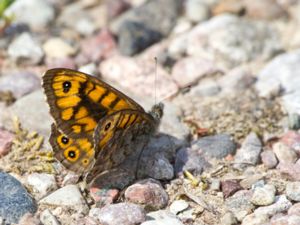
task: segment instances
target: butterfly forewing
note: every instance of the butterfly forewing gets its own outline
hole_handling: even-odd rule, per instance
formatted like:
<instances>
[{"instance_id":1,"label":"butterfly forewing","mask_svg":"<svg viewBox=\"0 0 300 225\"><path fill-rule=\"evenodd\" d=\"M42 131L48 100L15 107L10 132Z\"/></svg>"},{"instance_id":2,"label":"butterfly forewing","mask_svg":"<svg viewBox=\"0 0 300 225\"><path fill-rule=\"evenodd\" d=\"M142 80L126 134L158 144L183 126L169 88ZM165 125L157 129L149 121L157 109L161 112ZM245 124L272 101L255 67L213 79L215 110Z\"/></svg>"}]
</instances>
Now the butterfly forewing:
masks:
<instances>
[{"instance_id":1,"label":"butterfly forewing","mask_svg":"<svg viewBox=\"0 0 300 225\"><path fill-rule=\"evenodd\" d=\"M80 72L68 69L53 69L46 72L43 78L43 85L48 102L50 106L50 113L54 118L58 128L62 130L66 134L71 137L92 136L95 128L101 118L114 112L125 109L132 109L144 112L143 108L130 98L120 92L104 82L96 78Z\"/></svg>"}]
</instances>

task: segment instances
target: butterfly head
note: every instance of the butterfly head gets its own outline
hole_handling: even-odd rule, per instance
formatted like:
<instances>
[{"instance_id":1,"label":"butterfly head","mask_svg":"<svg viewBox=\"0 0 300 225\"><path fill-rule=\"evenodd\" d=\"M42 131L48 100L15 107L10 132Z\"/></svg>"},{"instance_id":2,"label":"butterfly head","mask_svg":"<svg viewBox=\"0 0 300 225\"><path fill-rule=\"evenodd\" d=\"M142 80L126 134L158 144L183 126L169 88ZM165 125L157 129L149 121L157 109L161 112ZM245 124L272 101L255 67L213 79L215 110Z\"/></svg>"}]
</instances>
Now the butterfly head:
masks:
<instances>
[{"instance_id":1,"label":"butterfly head","mask_svg":"<svg viewBox=\"0 0 300 225\"><path fill-rule=\"evenodd\" d=\"M161 119L163 115L164 104L160 102L161 103L156 104L153 106L152 107L150 112L149 112L151 115L155 120L155 121L159 122Z\"/></svg>"}]
</instances>

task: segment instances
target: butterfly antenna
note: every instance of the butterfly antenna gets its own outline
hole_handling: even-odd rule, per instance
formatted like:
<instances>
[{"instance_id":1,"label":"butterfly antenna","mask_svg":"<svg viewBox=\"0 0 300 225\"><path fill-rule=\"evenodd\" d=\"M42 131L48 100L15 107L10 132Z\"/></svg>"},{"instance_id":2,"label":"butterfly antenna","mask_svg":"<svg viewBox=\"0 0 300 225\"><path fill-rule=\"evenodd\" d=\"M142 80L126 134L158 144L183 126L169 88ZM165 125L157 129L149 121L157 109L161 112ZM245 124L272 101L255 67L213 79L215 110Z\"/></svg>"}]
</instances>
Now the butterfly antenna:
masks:
<instances>
[{"instance_id":1,"label":"butterfly antenna","mask_svg":"<svg viewBox=\"0 0 300 225\"><path fill-rule=\"evenodd\" d=\"M157 57L154 57L155 63L155 79L154 83L155 93L155 105L157 102Z\"/></svg>"}]
</instances>

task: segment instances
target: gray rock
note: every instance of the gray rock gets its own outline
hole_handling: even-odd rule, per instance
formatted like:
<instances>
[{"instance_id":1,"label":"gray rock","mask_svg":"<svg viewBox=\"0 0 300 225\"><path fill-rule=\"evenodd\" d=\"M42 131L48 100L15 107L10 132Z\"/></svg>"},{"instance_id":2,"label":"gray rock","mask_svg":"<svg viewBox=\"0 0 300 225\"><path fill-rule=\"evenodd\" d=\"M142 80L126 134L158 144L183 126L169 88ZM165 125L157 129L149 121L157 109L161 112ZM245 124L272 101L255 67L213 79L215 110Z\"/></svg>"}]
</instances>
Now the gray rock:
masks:
<instances>
[{"instance_id":1,"label":"gray rock","mask_svg":"<svg viewBox=\"0 0 300 225\"><path fill-rule=\"evenodd\" d=\"M201 174L203 170L211 166L210 165L209 163L202 154L200 154L196 151L195 151L190 148L184 147L179 150L178 151L176 155L175 166L175 173L177 174L181 173L186 170L191 171L196 174Z\"/></svg>"},{"instance_id":2,"label":"gray rock","mask_svg":"<svg viewBox=\"0 0 300 225\"><path fill-rule=\"evenodd\" d=\"M22 216L28 213L34 214L37 209L37 205L26 190L18 180L11 176L5 173L0 172L0 216L4 219L6 223L18 223Z\"/></svg>"},{"instance_id":3,"label":"gray rock","mask_svg":"<svg viewBox=\"0 0 300 225\"><path fill-rule=\"evenodd\" d=\"M14 60L21 63L24 63L32 65L37 64L41 61L44 54L42 49L39 43L35 40L33 38L29 33L22 33L21 35L14 40L13 41L8 47L8 55Z\"/></svg>"},{"instance_id":4,"label":"gray rock","mask_svg":"<svg viewBox=\"0 0 300 225\"><path fill-rule=\"evenodd\" d=\"M145 221L145 213L142 207L132 203L119 203L117 204L109 205L101 209L97 217L101 224L116 225L123 224L121 225L126 225L139 224Z\"/></svg>"},{"instance_id":5,"label":"gray rock","mask_svg":"<svg viewBox=\"0 0 300 225\"><path fill-rule=\"evenodd\" d=\"M54 8L50 3L49 5L49 1L31 0L20 0L16 1L7 9L5 13L8 15L14 15L14 22L20 23L24 23L28 25L33 29L37 30L41 30L46 29L46 27L49 23L53 21L55 17L55 12Z\"/></svg>"},{"instance_id":6,"label":"gray rock","mask_svg":"<svg viewBox=\"0 0 300 225\"><path fill-rule=\"evenodd\" d=\"M35 90L39 89L41 87L40 83L40 79L35 75L29 72L23 71L25 72L19 72L5 75L0 78L0 91L10 91L14 94L12 95L16 98L19 98L34 91Z\"/></svg>"},{"instance_id":7,"label":"gray rock","mask_svg":"<svg viewBox=\"0 0 300 225\"><path fill-rule=\"evenodd\" d=\"M208 19L210 15L210 10L208 5L204 2L200 0L187 0L185 4L185 8L186 12L185 13L187 18L193 22L195 22L195 23L204 21Z\"/></svg>"},{"instance_id":8,"label":"gray rock","mask_svg":"<svg viewBox=\"0 0 300 225\"><path fill-rule=\"evenodd\" d=\"M289 182L286 187L286 194L288 198L294 201L299 202L300 202L300 182Z\"/></svg>"},{"instance_id":9,"label":"gray rock","mask_svg":"<svg viewBox=\"0 0 300 225\"><path fill-rule=\"evenodd\" d=\"M170 33L170 32L175 25L176 24L176 20L178 16L181 3L181 1L177 0L167 0L163 1L155 0L150 0L141 5L130 10L124 13L120 16L112 23L110 28L114 33L118 33L118 32L125 22L128 21L137 22L142 24L147 28L162 34L164 36Z\"/></svg>"},{"instance_id":10,"label":"gray rock","mask_svg":"<svg viewBox=\"0 0 300 225\"><path fill-rule=\"evenodd\" d=\"M183 211L189 207L189 204L184 200L175 200L170 206L170 212L176 215L177 213L178 215L178 213Z\"/></svg>"},{"instance_id":11,"label":"gray rock","mask_svg":"<svg viewBox=\"0 0 300 225\"><path fill-rule=\"evenodd\" d=\"M56 218L50 211L49 209L45 209L40 215L40 219L43 225L60 225L60 224Z\"/></svg>"},{"instance_id":12,"label":"gray rock","mask_svg":"<svg viewBox=\"0 0 300 225\"><path fill-rule=\"evenodd\" d=\"M242 224L243 225L253 225L268 224L269 220L269 217L267 215L263 214L257 214L253 213L249 215L248 215L243 219Z\"/></svg>"},{"instance_id":13,"label":"gray rock","mask_svg":"<svg viewBox=\"0 0 300 225\"><path fill-rule=\"evenodd\" d=\"M234 214L238 221L242 221L244 217L252 212L255 207L254 206L250 201L252 196L252 192L247 190L243 190L236 192L234 195L226 199L225 202L226 209Z\"/></svg>"},{"instance_id":14,"label":"gray rock","mask_svg":"<svg viewBox=\"0 0 300 225\"><path fill-rule=\"evenodd\" d=\"M226 134L219 134L217 135L204 137L192 143L192 149L203 152L206 155L210 157L214 157L220 159L225 157L230 154L232 155L234 154L236 150L236 146L233 140L230 135Z\"/></svg>"},{"instance_id":15,"label":"gray rock","mask_svg":"<svg viewBox=\"0 0 300 225\"><path fill-rule=\"evenodd\" d=\"M269 185L267 184L262 187L258 187L254 188L253 197L252 195L251 201L254 205L263 206L272 204L275 200L275 197L276 189L273 185Z\"/></svg>"},{"instance_id":16,"label":"gray rock","mask_svg":"<svg viewBox=\"0 0 300 225\"><path fill-rule=\"evenodd\" d=\"M273 151L269 150L268 150L261 152L261 158L262 162L266 167L272 169L270 168L274 168L277 165L278 161Z\"/></svg>"},{"instance_id":17,"label":"gray rock","mask_svg":"<svg viewBox=\"0 0 300 225\"><path fill-rule=\"evenodd\" d=\"M281 142L278 142L273 145L273 150L276 156L279 161L279 162L288 163L295 163L298 158L298 157L295 151L290 148L290 147L286 145Z\"/></svg>"},{"instance_id":18,"label":"gray rock","mask_svg":"<svg viewBox=\"0 0 300 225\"><path fill-rule=\"evenodd\" d=\"M27 176L27 185L31 186L36 197L37 198L39 199L45 196L52 191L56 190L57 189L57 185L55 180L55 176L51 174L39 173L33 173Z\"/></svg>"},{"instance_id":19,"label":"gray rock","mask_svg":"<svg viewBox=\"0 0 300 225\"><path fill-rule=\"evenodd\" d=\"M149 219L140 225L163 225L161 224L168 225L183 225L183 223L173 214L166 210L158 210L160 211L155 211L147 214L147 217Z\"/></svg>"},{"instance_id":20,"label":"gray rock","mask_svg":"<svg viewBox=\"0 0 300 225\"><path fill-rule=\"evenodd\" d=\"M205 22L200 23L192 29L187 38L187 54L189 55L210 58L214 58L220 63L228 68L232 68L247 62L254 60L266 60L272 57L282 49L277 33L266 23L248 20L228 14L225 14L216 16Z\"/></svg>"},{"instance_id":21,"label":"gray rock","mask_svg":"<svg viewBox=\"0 0 300 225\"><path fill-rule=\"evenodd\" d=\"M256 165L259 161L259 157L262 150L262 144L260 140L256 134L254 133L250 133L246 138L242 144L241 148L236 152L234 163L235 161L235 168L242 169L250 165Z\"/></svg>"},{"instance_id":22,"label":"gray rock","mask_svg":"<svg viewBox=\"0 0 300 225\"><path fill-rule=\"evenodd\" d=\"M32 93L21 98L17 101L10 107L8 109L8 115L6 115L8 121L13 116L18 116L21 122L22 126L33 131L36 131L45 136L48 137L50 136L50 131L52 120L48 111L49 111L44 95L41 89L40 89ZM6 122L5 126L10 127L10 125Z\"/></svg>"},{"instance_id":23,"label":"gray rock","mask_svg":"<svg viewBox=\"0 0 300 225\"><path fill-rule=\"evenodd\" d=\"M78 212L87 213L89 209L87 204L79 189L76 185L68 185L66 186L61 188L52 193L39 201L39 204L46 205L59 206L69 208L78 211Z\"/></svg>"}]
</instances>

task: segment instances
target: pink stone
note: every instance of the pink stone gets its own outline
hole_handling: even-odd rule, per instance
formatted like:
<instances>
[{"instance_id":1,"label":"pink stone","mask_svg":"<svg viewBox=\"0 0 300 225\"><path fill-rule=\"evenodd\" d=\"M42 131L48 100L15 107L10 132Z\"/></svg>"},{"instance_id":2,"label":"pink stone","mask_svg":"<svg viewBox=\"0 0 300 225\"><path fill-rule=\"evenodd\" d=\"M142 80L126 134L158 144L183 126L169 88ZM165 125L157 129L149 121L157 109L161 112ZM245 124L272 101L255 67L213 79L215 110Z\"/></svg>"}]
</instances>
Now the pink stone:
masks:
<instances>
[{"instance_id":1,"label":"pink stone","mask_svg":"<svg viewBox=\"0 0 300 225\"><path fill-rule=\"evenodd\" d=\"M288 213L290 215L294 214L300 216L300 203L297 203L295 204L289 208Z\"/></svg>"},{"instance_id":2,"label":"pink stone","mask_svg":"<svg viewBox=\"0 0 300 225\"><path fill-rule=\"evenodd\" d=\"M299 160L295 163L292 163L282 162L278 164L277 169L283 174L287 176L291 179L296 181L300 181L300 163L298 162Z\"/></svg>"},{"instance_id":3,"label":"pink stone","mask_svg":"<svg viewBox=\"0 0 300 225\"><path fill-rule=\"evenodd\" d=\"M238 181L236 180L226 180L221 182L222 191L224 195L225 199L226 198L232 195L239 190L243 189L242 188Z\"/></svg>"},{"instance_id":4,"label":"pink stone","mask_svg":"<svg viewBox=\"0 0 300 225\"><path fill-rule=\"evenodd\" d=\"M0 129L0 156L4 156L5 155L9 152L11 148L12 142L15 136L11 133L5 130Z\"/></svg>"},{"instance_id":5,"label":"pink stone","mask_svg":"<svg viewBox=\"0 0 300 225\"><path fill-rule=\"evenodd\" d=\"M90 188L90 192L91 196L97 204L98 205L103 206L108 205L114 202L117 198L119 194L119 190L115 189L104 189L106 188L100 189L95 187L91 187L93 188Z\"/></svg>"},{"instance_id":6,"label":"pink stone","mask_svg":"<svg viewBox=\"0 0 300 225\"><path fill-rule=\"evenodd\" d=\"M282 136L281 141L282 142L291 148L295 151L296 151L299 156L300 154L300 134L298 132L294 131L288 131L287 133Z\"/></svg>"},{"instance_id":7,"label":"pink stone","mask_svg":"<svg viewBox=\"0 0 300 225\"><path fill-rule=\"evenodd\" d=\"M269 150L268 150L261 152L261 159L264 165L268 168L274 168L277 164L278 162L276 157L273 151Z\"/></svg>"}]
</instances>

